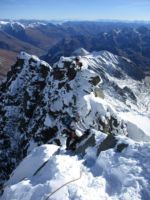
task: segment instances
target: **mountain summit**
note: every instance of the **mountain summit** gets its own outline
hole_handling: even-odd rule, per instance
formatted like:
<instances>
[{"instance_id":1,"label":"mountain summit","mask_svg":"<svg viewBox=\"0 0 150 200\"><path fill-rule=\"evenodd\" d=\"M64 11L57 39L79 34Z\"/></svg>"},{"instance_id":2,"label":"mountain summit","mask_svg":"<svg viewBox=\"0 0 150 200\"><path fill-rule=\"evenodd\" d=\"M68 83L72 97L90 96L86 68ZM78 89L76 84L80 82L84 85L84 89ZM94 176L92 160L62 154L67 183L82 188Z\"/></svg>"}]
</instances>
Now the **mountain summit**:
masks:
<instances>
[{"instance_id":1,"label":"mountain summit","mask_svg":"<svg viewBox=\"0 0 150 200\"><path fill-rule=\"evenodd\" d=\"M88 51L83 48L80 48L76 50L71 54L74 56L85 56L90 54Z\"/></svg>"}]
</instances>

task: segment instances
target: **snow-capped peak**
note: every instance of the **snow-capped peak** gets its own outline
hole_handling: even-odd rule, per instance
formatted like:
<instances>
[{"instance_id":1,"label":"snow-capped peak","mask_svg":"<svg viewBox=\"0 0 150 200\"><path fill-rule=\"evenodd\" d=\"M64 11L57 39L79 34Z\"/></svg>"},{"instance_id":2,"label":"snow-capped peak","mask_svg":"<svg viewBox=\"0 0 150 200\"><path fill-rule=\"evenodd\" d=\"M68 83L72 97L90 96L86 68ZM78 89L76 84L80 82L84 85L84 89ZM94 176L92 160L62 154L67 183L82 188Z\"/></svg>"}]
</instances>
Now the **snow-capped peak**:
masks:
<instances>
[{"instance_id":1,"label":"snow-capped peak","mask_svg":"<svg viewBox=\"0 0 150 200\"><path fill-rule=\"evenodd\" d=\"M88 51L83 48L80 48L76 50L71 54L74 56L86 56L90 54Z\"/></svg>"},{"instance_id":2,"label":"snow-capped peak","mask_svg":"<svg viewBox=\"0 0 150 200\"><path fill-rule=\"evenodd\" d=\"M7 28L11 28L16 31L17 31L21 29L25 29L25 25L17 21L16 21L10 20L12 21L0 21L0 28L5 28L3 29Z\"/></svg>"}]
</instances>

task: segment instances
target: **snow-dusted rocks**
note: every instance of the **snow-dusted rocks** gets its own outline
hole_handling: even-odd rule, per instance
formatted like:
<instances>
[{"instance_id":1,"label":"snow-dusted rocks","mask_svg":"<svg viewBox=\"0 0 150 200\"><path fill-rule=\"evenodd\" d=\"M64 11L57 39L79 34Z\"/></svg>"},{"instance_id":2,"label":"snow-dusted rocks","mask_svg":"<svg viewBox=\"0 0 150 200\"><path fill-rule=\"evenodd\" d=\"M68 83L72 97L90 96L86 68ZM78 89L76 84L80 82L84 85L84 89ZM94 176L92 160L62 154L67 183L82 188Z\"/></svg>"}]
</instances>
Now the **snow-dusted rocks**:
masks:
<instances>
[{"instance_id":1,"label":"snow-dusted rocks","mask_svg":"<svg viewBox=\"0 0 150 200\"><path fill-rule=\"evenodd\" d=\"M1 115L0 122L1 120L0 128L1 148L0 154L1 172L0 176L2 176L1 181L9 176L10 173L14 167L26 154L27 149L33 136L32 129L28 130L28 127L30 123L34 126L34 124L32 120L32 116L34 116L34 112L37 108L37 105L45 106L43 101L42 103L43 91L47 82L47 78L51 71L51 67L46 63L40 60L36 57L29 55L24 52L21 52L17 60L16 65L12 66L12 70L8 74L7 79L5 83L1 85L1 94L0 111ZM42 110L41 113L42 116Z\"/></svg>"},{"instance_id":2,"label":"snow-dusted rocks","mask_svg":"<svg viewBox=\"0 0 150 200\"><path fill-rule=\"evenodd\" d=\"M1 186L11 173L28 154L36 147L45 144L56 144L61 147L61 153L51 157L47 164L43 163L46 170L60 163L66 159L69 166L73 163L82 166L77 157L71 159L69 155L65 155L66 149L73 150L73 152L85 156L90 146L98 157L107 152L115 151L115 155L125 151L129 148L129 142L126 141L127 136L133 139L135 146L137 141L142 141L149 144L148 129L142 127L146 125L141 120L142 125L134 120L124 116L128 111L135 115L139 115L146 119L146 124L149 122L149 96L149 85L147 81L141 80L142 77L140 73L130 61L105 51L96 53L81 56L63 57L51 67L46 63L35 56L33 56L21 51L16 63L8 74L6 82L1 87L0 94L2 100L0 104L1 121L0 128L0 168L3 170L0 172ZM38 182L30 184L34 180L30 177L19 182L12 182L10 188L6 188L4 194L7 199L11 198L7 196L7 189L10 196L14 193L16 200L23 198L18 190L30 191L27 198L30 200L32 196L41 199L49 193L56 189L57 182L56 177L49 175L42 174L45 184ZM69 199L79 198L80 192L76 194L76 190L70 193L68 187L64 191L64 199ZM102 193L106 199L110 195L105 194L105 184L101 178L100 185L102 180ZM82 188L81 195L82 199L92 199L83 195L87 189ZM39 188L41 191L41 196L35 196L34 191L38 191ZM67 174L67 169L65 164L64 168L58 170L62 175L64 169ZM95 186L92 185L91 190L95 191ZM28 156L22 163L28 161ZM51 185L54 179L55 186ZM65 182L66 178L59 182ZM88 191L91 185L87 185ZM44 158L46 154L41 154ZM32 176L27 172L27 176ZM56 195L56 200L60 197ZM42 164L43 160L38 163ZM34 167L34 171L38 172ZM38 175L37 180L40 181ZM124 136L124 139L119 138ZM43 148L38 151L43 151ZM46 189L42 189L46 186Z\"/></svg>"}]
</instances>

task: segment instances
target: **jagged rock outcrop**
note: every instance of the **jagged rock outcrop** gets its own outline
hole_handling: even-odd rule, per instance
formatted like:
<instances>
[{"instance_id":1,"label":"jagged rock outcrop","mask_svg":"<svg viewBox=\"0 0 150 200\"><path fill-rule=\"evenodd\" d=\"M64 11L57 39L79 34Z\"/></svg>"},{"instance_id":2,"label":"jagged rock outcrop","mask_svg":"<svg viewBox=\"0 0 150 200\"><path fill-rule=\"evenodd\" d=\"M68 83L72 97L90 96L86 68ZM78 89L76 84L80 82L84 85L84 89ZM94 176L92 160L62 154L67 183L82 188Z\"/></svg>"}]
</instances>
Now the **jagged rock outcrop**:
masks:
<instances>
[{"instance_id":1,"label":"jagged rock outcrop","mask_svg":"<svg viewBox=\"0 0 150 200\"><path fill-rule=\"evenodd\" d=\"M84 153L87 147L95 145L95 135L93 135L92 129L99 131L111 136L116 137L116 135L127 135L128 133L126 122L119 117L116 111L119 101L120 109L122 109L121 105L125 106L128 110L132 104L139 104L136 100L136 96L133 90L124 84L123 87L119 85L120 81L125 81L134 77L132 73L130 74L128 70L124 68L124 62L116 56L107 52L103 52L96 54L76 57L74 56L66 58L61 57L59 61L54 64L52 68L46 63L35 57L22 52L19 56L16 63L8 74L6 82L1 85L0 96L2 100L0 104L1 121L0 130L0 168L2 169L0 174L1 186L7 178L8 179L11 172L19 163L34 147L47 143L54 143L58 145L63 146L78 153ZM130 103L128 106L126 103L127 98ZM106 145L104 149L108 149L110 145ZM111 100L113 107L109 103ZM135 79L133 83L137 83ZM129 65L129 62L125 63Z\"/></svg>"},{"instance_id":2,"label":"jagged rock outcrop","mask_svg":"<svg viewBox=\"0 0 150 200\"><path fill-rule=\"evenodd\" d=\"M27 153L28 143L33 136L32 130L28 131L28 127L34 115L34 113L38 106L44 107L43 93L45 87L47 83L47 78L50 73L51 68L48 64L34 56L30 56L22 52L18 57L16 64L12 66L12 70L8 73L7 77L7 81L1 85L1 101L0 105L1 117L0 133L1 143L1 157L0 155L2 172L1 175L1 180L9 177L9 175L14 168ZM38 122L38 116L37 119L37 128L41 125ZM42 114L41 112L40 118L42 118ZM44 109L43 107L43 113Z\"/></svg>"}]
</instances>

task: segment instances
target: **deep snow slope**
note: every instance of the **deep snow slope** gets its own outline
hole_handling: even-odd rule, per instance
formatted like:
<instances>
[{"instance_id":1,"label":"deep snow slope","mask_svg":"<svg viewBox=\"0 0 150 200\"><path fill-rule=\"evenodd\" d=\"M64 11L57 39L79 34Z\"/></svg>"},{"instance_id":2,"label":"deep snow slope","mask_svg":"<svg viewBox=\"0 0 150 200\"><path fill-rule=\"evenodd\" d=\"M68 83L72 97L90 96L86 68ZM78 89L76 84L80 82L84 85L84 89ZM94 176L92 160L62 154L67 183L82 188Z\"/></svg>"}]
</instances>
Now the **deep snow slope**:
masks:
<instances>
[{"instance_id":1,"label":"deep snow slope","mask_svg":"<svg viewBox=\"0 0 150 200\"><path fill-rule=\"evenodd\" d=\"M10 179L5 185L5 190L0 200L32 200L30 199L43 200L49 199L58 200L62 199L65 200L92 200L90 199L99 200L145 200L149 199L150 195L149 187L150 181L149 173L150 173L149 167L150 163L149 157L150 149L149 144L134 143L128 139L126 141L129 146L121 153L115 152L113 148L102 152L98 158L95 156L96 148L89 148L86 155L82 160L75 156L70 156L54 145L45 145L35 148L20 164L13 173ZM97 143L101 142L99 137ZM101 136L105 137L102 133ZM125 138L121 139L125 140Z\"/></svg>"},{"instance_id":2,"label":"deep snow slope","mask_svg":"<svg viewBox=\"0 0 150 200\"><path fill-rule=\"evenodd\" d=\"M0 166L2 170L0 174L1 184L4 185L4 194L2 199L20 199L29 200L34 198L43 200L50 193L69 180L78 178L80 174L78 169L83 167L83 179L73 183L65 188L50 199L60 199L60 194L64 195L62 199L92 199L94 194L94 199L146 199L149 195L148 189L149 185L148 166L150 135L150 118L149 114L150 108L150 104L149 77L143 78L141 71L129 60L125 58L116 56L106 51L89 53L83 49L76 51L76 55L68 58L63 57L51 67L43 61L39 60L36 56L32 56L23 52L18 56L17 62L9 73L6 82L1 85L0 95L2 100L0 104L1 117L0 134L1 138L0 143ZM71 132L65 130L74 130L77 136L72 139L76 141L73 146L67 146L72 152L66 150L66 142L70 137ZM36 147L47 143L61 146L59 150L53 145L48 145L37 148ZM16 168L7 183L6 181L12 172ZM80 56L80 52L86 52L86 54ZM74 166L80 166L76 171ZM123 175L125 180L120 180ZM88 190L91 195L86 195ZM73 155L77 153L79 157ZM127 176L129 172L129 179Z\"/></svg>"}]
</instances>

